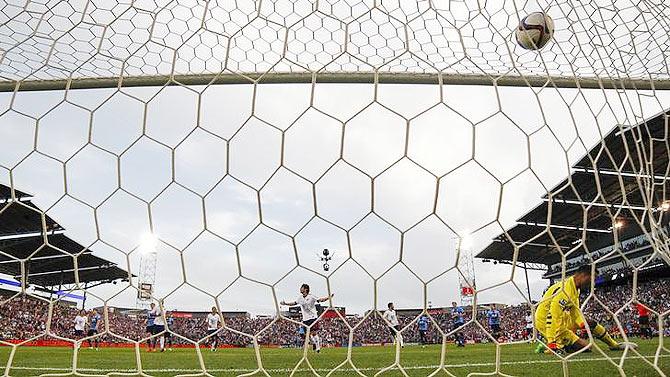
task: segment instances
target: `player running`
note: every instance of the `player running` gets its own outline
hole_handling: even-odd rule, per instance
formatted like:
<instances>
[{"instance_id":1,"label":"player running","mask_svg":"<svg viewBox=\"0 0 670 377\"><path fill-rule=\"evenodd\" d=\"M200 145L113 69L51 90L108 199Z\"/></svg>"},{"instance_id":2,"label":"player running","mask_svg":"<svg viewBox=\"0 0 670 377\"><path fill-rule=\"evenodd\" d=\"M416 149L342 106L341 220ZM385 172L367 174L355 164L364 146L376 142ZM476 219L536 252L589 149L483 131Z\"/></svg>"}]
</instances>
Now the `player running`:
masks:
<instances>
[{"instance_id":1,"label":"player running","mask_svg":"<svg viewBox=\"0 0 670 377\"><path fill-rule=\"evenodd\" d=\"M592 274L591 266L583 265L572 276L551 286L545 293L537 308L535 315L535 327L545 339L550 350L559 353L577 351L589 346L589 341L581 338L575 334L578 329L584 329L588 325L593 336L607 344L611 350L623 350L627 347L637 348L635 344L625 344L616 342L607 332L602 325L591 319L584 319L580 310L579 299L580 289L590 287ZM541 342L535 352L543 352L543 347Z\"/></svg>"},{"instance_id":2,"label":"player running","mask_svg":"<svg viewBox=\"0 0 670 377\"><path fill-rule=\"evenodd\" d=\"M426 335L428 330L429 324L429 319L427 315L423 314L422 314L418 320L417 322L419 333L420 338L420 342L423 348L425 348L426 344L428 343Z\"/></svg>"},{"instance_id":3,"label":"player running","mask_svg":"<svg viewBox=\"0 0 670 377\"><path fill-rule=\"evenodd\" d=\"M216 307L212 307L210 312L207 316L206 320L207 324L207 336L210 338L208 339L210 346L210 351L216 352L218 343L218 337L217 332L220 327L220 317Z\"/></svg>"},{"instance_id":4,"label":"player running","mask_svg":"<svg viewBox=\"0 0 670 377\"><path fill-rule=\"evenodd\" d=\"M396 344L396 340L400 346L404 349L404 344L402 335L400 332L401 328L394 308L394 304L390 301L387 306L388 306L388 310L385 311L383 315L383 319L387 322L389 329L393 339L393 344Z\"/></svg>"},{"instance_id":5,"label":"player running","mask_svg":"<svg viewBox=\"0 0 670 377\"><path fill-rule=\"evenodd\" d=\"M487 316L489 326L492 332L493 337L498 340L501 330L500 324L501 322L501 318L500 311L497 309L495 304L492 304L490 309L486 313L486 318Z\"/></svg>"},{"instance_id":6,"label":"player running","mask_svg":"<svg viewBox=\"0 0 670 377\"><path fill-rule=\"evenodd\" d=\"M88 333L87 333L89 349L93 349L93 342L95 345L96 352L99 348L99 337L91 338L98 334L98 329L101 319L101 315L93 308L90 313L90 323Z\"/></svg>"},{"instance_id":7,"label":"player running","mask_svg":"<svg viewBox=\"0 0 670 377\"><path fill-rule=\"evenodd\" d=\"M292 306L299 305L301 310L302 317L302 321L305 327L309 327L310 337L313 350L319 353L321 348L321 340L318 334L319 327L317 322L318 316L316 307L316 303L325 302L332 298L334 294L322 298L318 298L310 294L310 288L308 284L302 284L300 288L300 295L296 301L289 302L283 301L279 304L286 306Z\"/></svg>"},{"instance_id":8,"label":"player running","mask_svg":"<svg viewBox=\"0 0 670 377\"><path fill-rule=\"evenodd\" d=\"M463 334L460 330L465 323L464 314L464 310L462 307L458 306L456 302L452 302L451 314L452 320L452 330L457 332L454 335L456 347L465 347L465 338Z\"/></svg>"}]
</instances>

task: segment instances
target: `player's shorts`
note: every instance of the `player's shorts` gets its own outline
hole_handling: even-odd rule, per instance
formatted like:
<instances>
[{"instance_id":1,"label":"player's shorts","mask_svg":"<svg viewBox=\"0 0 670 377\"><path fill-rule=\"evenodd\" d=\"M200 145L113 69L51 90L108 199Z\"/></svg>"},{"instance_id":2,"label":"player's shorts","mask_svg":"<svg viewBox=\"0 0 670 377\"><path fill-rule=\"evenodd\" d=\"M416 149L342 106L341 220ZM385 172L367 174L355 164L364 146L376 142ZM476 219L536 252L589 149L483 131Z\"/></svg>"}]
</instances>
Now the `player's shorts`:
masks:
<instances>
[{"instance_id":1,"label":"player's shorts","mask_svg":"<svg viewBox=\"0 0 670 377\"><path fill-rule=\"evenodd\" d=\"M312 318L314 319L311 319L303 321L304 326L305 328L305 332L307 332L307 327L311 326L311 331L312 333L318 330L319 330L319 323L317 322L317 318Z\"/></svg>"},{"instance_id":2,"label":"player's shorts","mask_svg":"<svg viewBox=\"0 0 670 377\"><path fill-rule=\"evenodd\" d=\"M217 331L217 329L208 329L207 332L207 336L209 336L216 333Z\"/></svg>"},{"instance_id":3,"label":"player's shorts","mask_svg":"<svg viewBox=\"0 0 670 377\"><path fill-rule=\"evenodd\" d=\"M74 330L74 335L78 337L80 337L84 335L84 330Z\"/></svg>"},{"instance_id":4,"label":"player's shorts","mask_svg":"<svg viewBox=\"0 0 670 377\"><path fill-rule=\"evenodd\" d=\"M501 331L500 324L490 324L490 325L492 332L497 333Z\"/></svg>"},{"instance_id":5,"label":"player's shorts","mask_svg":"<svg viewBox=\"0 0 670 377\"><path fill-rule=\"evenodd\" d=\"M91 336L98 334L98 333L97 329L89 329L87 335L88 336L90 337Z\"/></svg>"},{"instance_id":6,"label":"player's shorts","mask_svg":"<svg viewBox=\"0 0 670 377\"><path fill-rule=\"evenodd\" d=\"M649 318L648 316L641 316L643 317L639 317L639 325L644 327L648 327L650 323Z\"/></svg>"},{"instance_id":7,"label":"player's shorts","mask_svg":"<svg viewBox=\"0 0 670 377\"><path fill-rule=\"evenodd\" d=\"M395 326L388 326L389 331L394 338L398 332L399 333L401 329L399 324Z\"/></svg>"},{"instance_id":8,"label":"player's shorts","mask_svg":"<svg viewBox=\"0 0 670 377\"><path fill-rule=\"evenodd\" d=\"M452 330L456 330L463 326L465 324L462 322L453 322L452 325Z\"/></svg>"},{"instance_id":9,"label":"player's shorts","mask_svg":"<svg viewBox=\"0 0 670 377\"><path fill-rule=\"evenodd\" d=\"M165 326L161 325L153 325L151 330L151 334L155 335L156 334L163 332L165 330Z\"/></svg>"},{"instance_id":10,"label":"player's shorts","mask_svg":"<svg viewBox=\"0 0 670 377\"><path fill-rule=\"evenodd\" d=\"M154 325L150 325L146 326L146 333L153 334L153 329Z\"/></svg>"}]
</instances>

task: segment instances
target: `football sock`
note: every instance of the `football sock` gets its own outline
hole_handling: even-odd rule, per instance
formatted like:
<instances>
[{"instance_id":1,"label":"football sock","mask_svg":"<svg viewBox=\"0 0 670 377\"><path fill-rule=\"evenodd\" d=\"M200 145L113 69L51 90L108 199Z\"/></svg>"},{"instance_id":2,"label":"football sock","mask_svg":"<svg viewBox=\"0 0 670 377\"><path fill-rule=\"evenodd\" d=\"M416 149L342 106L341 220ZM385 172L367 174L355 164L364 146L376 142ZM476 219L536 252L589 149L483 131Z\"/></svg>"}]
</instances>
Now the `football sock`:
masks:
<instances>
[{"instance_id":1,"label":"football sock","mask_svg":"<svg viewBox=\"0 0 670 377\"><path fill-rule=\"evenodd\" d=\"M608 334L606 330L602 325L598 323L592 330L593 335L598 339L599 339L611 347L616 347L618 346L618 342L616 341Z\"/></svg>"}]
</instances>

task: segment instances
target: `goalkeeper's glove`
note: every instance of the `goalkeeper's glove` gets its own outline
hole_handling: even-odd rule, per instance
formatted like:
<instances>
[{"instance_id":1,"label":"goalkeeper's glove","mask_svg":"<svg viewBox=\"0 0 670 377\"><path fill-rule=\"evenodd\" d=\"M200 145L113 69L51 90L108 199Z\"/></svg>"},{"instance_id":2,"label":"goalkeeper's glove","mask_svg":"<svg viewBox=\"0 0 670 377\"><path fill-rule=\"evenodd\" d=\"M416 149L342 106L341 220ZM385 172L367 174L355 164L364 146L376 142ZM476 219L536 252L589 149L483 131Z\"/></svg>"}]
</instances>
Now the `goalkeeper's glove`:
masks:
<instances>
[{"instance_id":1,"label":"goalkeeper's glove","mask_svg":"<svg viewBox=\"0 0 670 377\"><path fill-rule=\"evenodd\" d=\"M559 355L564 353L563 349L556 344L555 342L552 342L547 345L548 346L548 350L544 353L554 353L559 354Z\"/></svg>"},{"instance_id":2,"label":"goalkeeper's glove","mask_svg":"<svg viewBox=\"0 0 670 377\"><path fill-rule=\"evenodd\" d=\"M588 336L587 335L588 333L586 329L586 325L584 321L583 323L579 324L579 326L576 332L576 335L582 337Z\"/></svg>"}]
</instances>

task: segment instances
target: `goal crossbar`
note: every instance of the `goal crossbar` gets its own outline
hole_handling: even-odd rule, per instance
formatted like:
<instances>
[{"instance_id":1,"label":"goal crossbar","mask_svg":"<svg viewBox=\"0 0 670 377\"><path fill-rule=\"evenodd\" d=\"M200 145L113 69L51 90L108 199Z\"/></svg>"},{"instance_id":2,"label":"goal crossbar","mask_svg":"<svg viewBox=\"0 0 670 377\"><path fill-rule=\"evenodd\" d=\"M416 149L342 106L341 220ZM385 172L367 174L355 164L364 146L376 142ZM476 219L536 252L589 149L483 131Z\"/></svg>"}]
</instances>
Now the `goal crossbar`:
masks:
<instances>
[{"instance_id":1,"label":"goal crossbar","mask_svg":"<svg viewBox=\"0 0 670 377\"><path fill-rule=\"evenodd\" d=\"M670 79L661 79L657 80L634 78L615 79L611 78L544 76L535 75L531 76L496 76L481 74L402 73L378 72L337 72L313 73L309 72L263 73L252 73L235 73L139 76L79 78L44 80L0 81L0 92L65 90L66 89L90 89L124 87L148 87L178 85L208 85L269 83L289 84L333 83L338 84L426 84L531 87L543 87L599 89L670 90Z\"/></svg>"}]
</instances>

